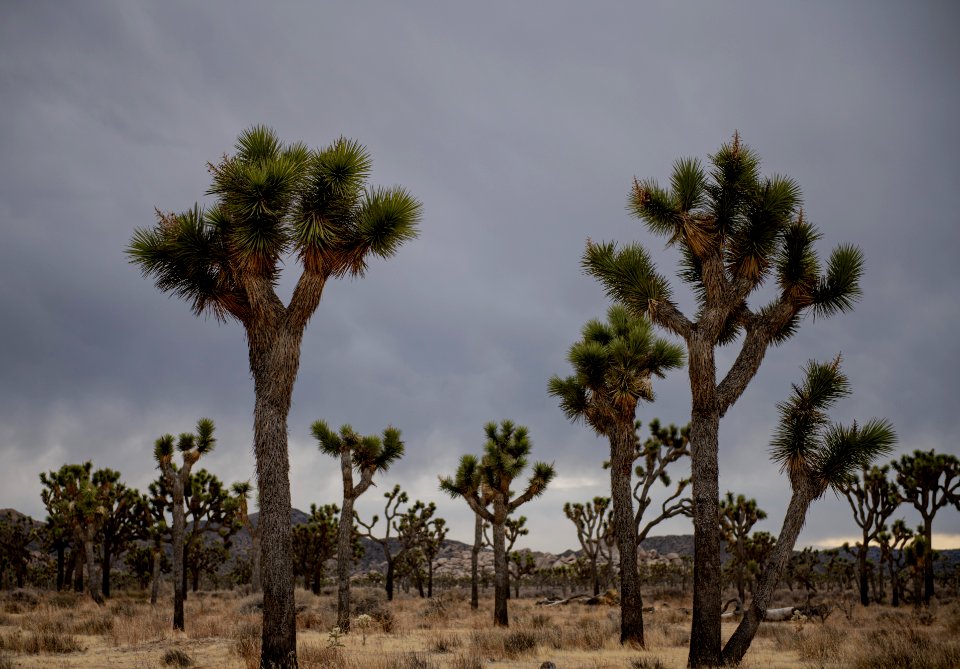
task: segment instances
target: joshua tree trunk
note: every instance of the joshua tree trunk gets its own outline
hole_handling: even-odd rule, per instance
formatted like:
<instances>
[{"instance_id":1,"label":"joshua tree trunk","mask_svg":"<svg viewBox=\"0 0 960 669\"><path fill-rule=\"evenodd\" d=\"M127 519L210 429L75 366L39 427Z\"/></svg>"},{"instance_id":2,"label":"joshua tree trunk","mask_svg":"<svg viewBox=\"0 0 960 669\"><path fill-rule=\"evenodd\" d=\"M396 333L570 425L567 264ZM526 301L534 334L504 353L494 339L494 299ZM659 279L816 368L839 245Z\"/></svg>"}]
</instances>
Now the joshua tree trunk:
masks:
<instances>
[{"instance_id":1,"label":"joshua tree trunk","mask_svg":"<svg viewBox=\"0 0 960 669\"><path fill-rule=\"evenodd\" d=\"M94 553L92 531L88 530L87 535L84 540L84 551L86 556L87 568L87 577L89 592L92 599L100 606L104 606L104 600L100 592L98 579L96 577L96 567L94 559Z\"/></svg>"},{"instance_id":2,"label":"joshua tree trunk","mask_svg":"<svg viewBox=\"0 0 960 669\"><path fill-rule=\"evenodd\" d=\"M428 559L428 568L427 591L427 597L432 599L433 593L433 563L432 559Z\"/></svg>"},{"instance_id":3,"label":"joshua tree trunk","mask_svg":"<svg viewBox=\"0 0 960 669\"><path fill-rule=\"evenodd\" d=\"M352 553L353 517L354 498L345 494L338 529L338 545L337 568L338 593L337 624L344 633L350 632L350 611L351 601L350 584ZM347 451L347 470L346 475L351 475L349 453Z\"/></svg>"},{"instance_id":4,"label":"joshua tree trunk","mask_svg":"<svg viewBox=\"0 0 960 669\"><path fill-rule=\"evenodd\" d=\"M110 593L111 557L112 559L111 543L105 539L102 545L102 593L105 598L110 598Z\"/></svg>"},{"instance_id":5,"label":"joshua tree trunk","mask_svg":"<svg viewBox=\"0 0 960 669\"><path fill-rule=\"evenodd\" d=\"M793 493L787 510L782 529L772 552L767 560L759 579L750 605L736 630L723 649L723 660L731 666L739 665L748 649L766 613L768 604L783 571L789 560L798 536L804 524L806 515L812 496L805 489Z\"/></svg>"},{"instance_id":6,"label":"joshua tree trunk","mask_svg":"<svg viewBox=\"0 0 960 669\"><path fill-rule=\"evenodd\" d=\"M65 579L65 546L59 543L56 548L57 555L56 562L56 590L59 592L63 590Z\"/></svg>"},{"instance_id":7,"label":"joshua tree trunk","mask_svg":"<svg viewBox=\"0 0 960 669\"><path fill-rule=\"evenodd\" d=\"M264 612L263 616L261 666L265 669L293 669L297 668L294 586L291 555L292 551L291 502L287 440L287 421L294 384L298 369L302 328L297 332L289 332L284 325L263 326L261 331L247 327L250 355L250 365L255 384L254 445L260 502L259 530L262 538L261 573Z\"/></svg>"},{"instance_id":8,"label":"joshua tree trunk","mask_svg":"<svg viewBox=\"0 0 960 669\"><path fill-rule=\"evenodd\" d=\"M598 559L595 555L591 560L591 572L593 584L593 596L598 596L600 588L599 579L600 579L599 572L598 563Z\"/></svg>"},{"instance_id":9,"label":"joshua tree trunk","mask_svg":"<svg viewBox=\"0 0 960 669\"><path fill-rule=\"evenodd\" d=\"M631 477L633 464L633 436L632 423L616 426L610 437L611 455L610 473L614 531L619 554L621 611L620 644L631 643L644 647L644 636L642 612L642 602L637 564L637 534L632 501Z\"/></svg>"},{"instance_id":10,"label":"joshua tree trunk","mask_svg":"<svg viewBox=\"0 0 960 669\"><path fill-rule=\"evenodd\" d=\"M84 551L82 545L76 545L73 550L73 588L75 592L82 593L84 590L84 581L83 570L85 562L84 557Z\"/></svg>"},{"instance_id":11,"label":"joshua tree trunk","mask_svg":"<svg viewBox=\"0 0 960 669\"><path fill-rule=\"evenodd\" d=\"M688 363L692 400L692 410L690 435L694 540L694 591L690 649L688 663L691 669L722 665L720 640L721 586L719 507L718 454L719 407L716 386L714 351L712 343L692 336L688 341Z\"/></svg>"},{"instance_id":12,"label":"joshua tree trunk","mask_svg":"<svg viewBox=\"0 0 960 669\"><path fill-rule=\"evenodd\" d=\"M195 533L191 533L191 538L185 542L183 553L183 566L181 572L183 584L183 593L184 602L188 597L188 576L190 572L188 561L188 557L192 549L193 544L193 540L196 535Z\"/></svg>"},{"instance_id":13,"label":"joshua tree trunk","mask_svg":"<svg viewBox=\"0 0 960 669\"><path fill-rule=\"evenodd\" d=\"M173 497L172 526L172 541L173 553L172 557L174 594L174 610L173 629L184 631L184 603L185 595L184 564L185 514L183 507L184 493L184 482L179 472L172 476Z\"/></svg>"},{"instance_id":14,"label":"joshua tree trunk","mask_svg":"<svg viewBox=\"0 0 960 669\"><path fill-rule=\"evenodd\" d=\"M924 530L924 536L926 543L926 550L924 562L923 577L923 602L928 605L934 594L933 564L932 553L932 524L933 516L923 516Z\"/></svg>"},{"instance_id":15,"label":"joshua tree trunk","mask_svg":"<svg viewBox=\"0 0 960 669\"><path fill-rule=\"evenodd\" d=\"M151 605L155 605L158 601L160 577L161 555L159 548L154 547L152 554L151 587L151 597L150 601Z\"/></svg>"},{"instance_id":16,"label":"joshua tree trunk","mask_svg":"<svg viewBox=\"0 0 960 669\"><path fill-rule=\"evenodd\" d=\"M869 588L869 580L867 570L867 547L866 538L864 538L864 543L860 546L857 557L858 559L859 592L861 605L866 607L870 605Z\"/></svg>"},{"instance_id":17,"label":"joshua tree trunk","mask_svg":"<svg viewBox=\"0 0 960 669\"><path fill-rule=\"evenodd\" d=\"M501 626L509 626L507 603L509 585L506 576L507 568L504 523L506 519L507 511L502 501L495 500L493 531L495 581L494 624Z\"/></svg>"},{"instance_id":18,"label":"joshua tree trunk","mask_svg":"<svg viewBox=\"0 0 960 669\"><path fill-rule=\"evenodd\" d=\"M483 540L482 526L483 521L479 514L475 514L475 530L474 543L471 552L471 594L470 607L475 610L478 609L479 601L479 555Z\"/></svg>"},{"instance_id":19,"label":"joshua tree trunk","mask_svg":"<svg viewBox=\"0 0 960 669\"><path fill-rule=\"evenodd\" d=\"M388 602L393 600L395 571L395 560L388 554L386 575L385 582L385 589ZM388 548L384 548L385 552L387 552Z\"/></svg>"}]
</instances>

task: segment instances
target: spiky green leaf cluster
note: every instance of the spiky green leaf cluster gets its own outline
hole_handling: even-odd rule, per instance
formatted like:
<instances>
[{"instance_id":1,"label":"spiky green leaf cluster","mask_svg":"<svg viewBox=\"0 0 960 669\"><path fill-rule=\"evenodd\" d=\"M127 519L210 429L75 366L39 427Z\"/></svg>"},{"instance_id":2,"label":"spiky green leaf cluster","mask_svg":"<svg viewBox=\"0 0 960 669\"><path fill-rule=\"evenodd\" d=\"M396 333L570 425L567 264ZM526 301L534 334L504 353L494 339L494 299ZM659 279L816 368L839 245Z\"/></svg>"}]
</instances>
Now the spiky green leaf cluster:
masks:
<instances>
[{"instance_id":1,"label":"spiky green leaf cluster","mask_svg":"<svg viewBox=\"0 0 960 669\"><path fill-rule=\"evenodd\" d=\"M649 322L643 318L634 317L628 309L615 303L608 311L606 323L594 319L584 325L580 340L570 347L567 358L574 370L574 375L563 378L555 376L548 381L548 392L559 399L561 408L569 420L583 420L601 434L607 434L613 426L627 421L632 423L639 400L653 401L653 393L650 381L651 376L663 377L667 371L682 366L684 359L683 349L667 340L654 336Z\"/></svg>"},{"instance_id":2,"label":"spiky green leaf cluster","mask_svg":"<svg viewBox=\"0 0 960 669\"><path fill-rule=\"evenodd\" d=\"M341 138L324 148L311 150L301 143L283 144L272 129L257 125L240 134L233 154L209 166L213 181L207 193L215 197L215 203L206 209L198 206L179 214L159 213L155 227L136 229L126 253L161 290L187 300L196 314L209 313L222 320L231 315L241 320L248 318L251 302L243 276L265 277L276 284L284 257L293 252L309 271L325 276L363 275L369 254L388 258L406 241L416 237L422 205L402 188L368 187L372 162L367 149L354 140Z\"/></svg>"},{"instance_id":3,"label":"spiky green leaf cluster","mask_svg":"<svg viewBox=\"0 0 960 669\"><path fill-rule=\"evenodd\" d=\"M367 470L376 472L387 471L394 462L403 456L405 447L400 430L391 426L384 430L382 437L374 435L360 435L348 424L341 426L339 433L333 431L324 420L316 420L311 427L311 431L318 443L318 447L321 452L332 457L339 457L343 451L349 452L355 469L361 473Z\"/></svg>"}]
</instances>

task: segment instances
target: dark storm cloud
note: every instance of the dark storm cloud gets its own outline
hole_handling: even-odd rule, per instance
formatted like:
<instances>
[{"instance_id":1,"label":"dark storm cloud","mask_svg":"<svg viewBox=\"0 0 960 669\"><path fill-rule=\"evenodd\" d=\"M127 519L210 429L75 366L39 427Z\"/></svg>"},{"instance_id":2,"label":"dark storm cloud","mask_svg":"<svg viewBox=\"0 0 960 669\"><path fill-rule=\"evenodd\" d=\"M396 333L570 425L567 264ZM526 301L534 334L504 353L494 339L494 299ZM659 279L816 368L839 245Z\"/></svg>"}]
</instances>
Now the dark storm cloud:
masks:
<instances>
[{"instance_id":1,"label":"dark storm cloud","mask_svg":"<svg viewBox=\"0 0 960 669\"><path fill-rule=\"evenodd\" d=\"M558 550L576 543L559 506L604 492L604 444L585 428L568 424L545 391L547 377L569 371L563 355L583 324L608 308L600 288L578 271L584 238L644 242L669 276L676 257L624 212L631 177L665 178L678 155L707 156L736 129L763 155L765 171L791 174L804 188L806 215L823 230L822 253L841 241L860 244L867 258L866 294L853 313L805 324L798 337L770 353L756 378L721 426L721 486L757 497L775 531L787 499L786 482L765 458L776 409L806 360L842 354L856 394L838 407L838 419L888 416L898 428L902 451L928 447L956 453L958 274L952 259L959 245L955 201L959 49L950 30L960 16L945 3L900 8L873 3L792 7L750 3L553 5L548 13L513 3L453 5L354 3L330 10L301 5L126 3L8 4L0 12L0 214L5 238L0 248L0 446L4 505L42 516L36 473L85 458L120 469L133 485L144 486L154 475L148 453L156 435L190 429L201 414L217 420L220 443L206 464L225 480L251 478L252 391L241 328L193 318L184 304L161 295L126 262L123 252L134 227L151 225L153 208L183 209L202 199L209 179L204 165L230 149L238 131L256 122L269 123L285 138L321 146L342 134L364 141L374 156L374 183L403 184L426 205L421 237L388 262L373 262L366 279L331 284L306 336L290 425L294 504L338 500L336 474L309 438L309 423L317 418L375 433L390 423L402 428L409 452L379 487L401 483L417 497L439 501L458 538L467 539L465 504L440 499L435 476L453 471L459 454L481 450L483 422L510 417L531 427L535 458L555 461L561 478L544 498L524 508L535 529L529 545ZM640 409L639 417L684 423L690 413L685 373L657 383L658 402ZM829 497L815 506L802 540L849 535L854 528L844 504ZM960 534L960 514L950 513L936 523L941 532ZM370 514L381 498L368 492L359 509ZM677 520L666 531L690 531Z\"/></svg>"}]
</instances>

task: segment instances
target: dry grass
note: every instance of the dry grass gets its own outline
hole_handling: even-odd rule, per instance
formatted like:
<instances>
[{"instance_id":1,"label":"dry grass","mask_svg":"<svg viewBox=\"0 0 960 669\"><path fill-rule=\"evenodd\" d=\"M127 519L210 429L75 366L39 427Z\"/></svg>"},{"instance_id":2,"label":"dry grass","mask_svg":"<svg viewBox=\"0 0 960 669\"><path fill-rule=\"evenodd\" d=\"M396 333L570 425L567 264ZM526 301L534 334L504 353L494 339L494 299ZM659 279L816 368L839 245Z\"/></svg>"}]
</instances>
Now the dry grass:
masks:
<instances>
[{"instance_id":1,"label":"dry grass","mask_svg":"<svg viewBox=\"0 0 960 669\"><path fill-rule=\"evenodd\" d=\"M535 667L548 660L565 669L679 669L686 664L690 619L679 608L688 604L677 600L645 617L647 650L619 646L619 609L575 604L544 609L525 599L510 602L511 628L491 626L492 601L482 601L480 611L472 611L463 597L446 594L431 601L403 595L388 604L380 591L356 589L354 613L371 616L365 643L360 633L341 636L341 647L332 647L329 633L336 621L334 596L297 592L297 619L300 665L306 669L482 669L492 664L504 668ZM104 609L72 593L17 592L0 594L0 667L91 669L95 667L161 669L191 667L217 669L258 667L261 631L259 597L224 592L191 594L186 605L186 633L172 632L169 597L155 608L138 596L115 596ZM959 602L924 612L882 607L856 608L851 622L841 615L819 622L763 624L743 665L745 669L900 669L943 669L960 667L960 606ZM733 632L734 624L724 624L725 637Z\"/></svg>"}]
</instances>

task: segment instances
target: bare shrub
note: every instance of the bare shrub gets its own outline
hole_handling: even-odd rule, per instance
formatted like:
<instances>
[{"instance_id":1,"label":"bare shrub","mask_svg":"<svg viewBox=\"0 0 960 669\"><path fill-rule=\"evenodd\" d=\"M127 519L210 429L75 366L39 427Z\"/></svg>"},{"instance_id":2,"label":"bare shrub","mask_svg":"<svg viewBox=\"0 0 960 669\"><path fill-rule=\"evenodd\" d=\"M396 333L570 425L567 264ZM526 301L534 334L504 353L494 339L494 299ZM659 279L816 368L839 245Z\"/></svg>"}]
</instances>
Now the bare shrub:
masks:
<instances>
[{"instance_id":1,"label":"bare shrub","mask_svg":"<svg viewBox=\"0 0 960 669\"><path fill-rule=\"evenodd\" d=\"M486 666L481 657L474 649L454 656L450 663L450 669L485 669Z\"/></svg>"},{"instance_id":2,"label":"bare shrub","mask_svg":"<svg viewBox=\"0 0 960 669\"><path fill-rule=\"evenodd\" d=\"M806 665L817 668L823 668L833 664L839 660L844 643L850 635L847 631L831 627L819 626L804 634L797 634L796 639L796 647L799 655Z\"/></svg>"},{"instance_id":3,"label":"bare shrub","mask_svg":"<svg viewBox=\"0 0 960 669\"><path fill-rule=\"evenodd\" d=\"M15 665L13 660L11 656L4 651L0 651L0 669L15 669Z\"/></svg>"},{"instance_id":4,"label":"bare shrub","mask_svg":"<svg viewBox=\"0 0 960 669\"><path fill-rule=\"evenodd\" d=\"M38 654L42 653L59 654L78 652L85 649L76 637L71 634L60 632L17 632L0 636L0 650L6 650L22 654Z\"/></svg>"},{"instance_id":5,"label":"bare shrub","mask_svg":"<svg viewBox=\"0 0 960 669\"><path fill-rule=\"evenodd\" d=\"M512 659L530 653L535 650L538 644L537 634L524 630L515 630L506 634L503 640L503 647L505 655Z\"/></svg>"},{"instance_id":6,"label":"bare shrub","mask_svg":"<svg viewBox=\"0 0 960 669\"><path fill-rule=\"evenodd\" d=\"M163 665L181 668L189 667L194 664L194 660L184 651L178 648L167 649L161 660Z\"/></svg>"},{"instance_id":7,"label":"bare shrub","mask_svg":"<svg viewBox=\"0 0 960 669\"><path fill-rule=\"evenodd\" d=\"M347 664L339 649L312 644L303 644L298 649L298 662L301 669L347 669L350 665Z\"/></svg>"},{"instance_id":8,"label":"bare shrub","mask_svg":"<svg viewBox=\"0 0 960 669\"><path fill-rule=\"evenodd\" d=\"M657 657L642 657L630 659L629 669L666 669L666 665Z\"/></svg>"},{"instance_id":9,"label":"bare shrub","mask_svg":"<svg viewBox=\"0 0 960 669\"><path fill-rule=\"evenodd\" d=\"M460 638L454 634L446 634L438 633L433 636L430 643L430 648L433 652L442 653L449 653L462 645Z\"/></svg>"}]
</instances>

